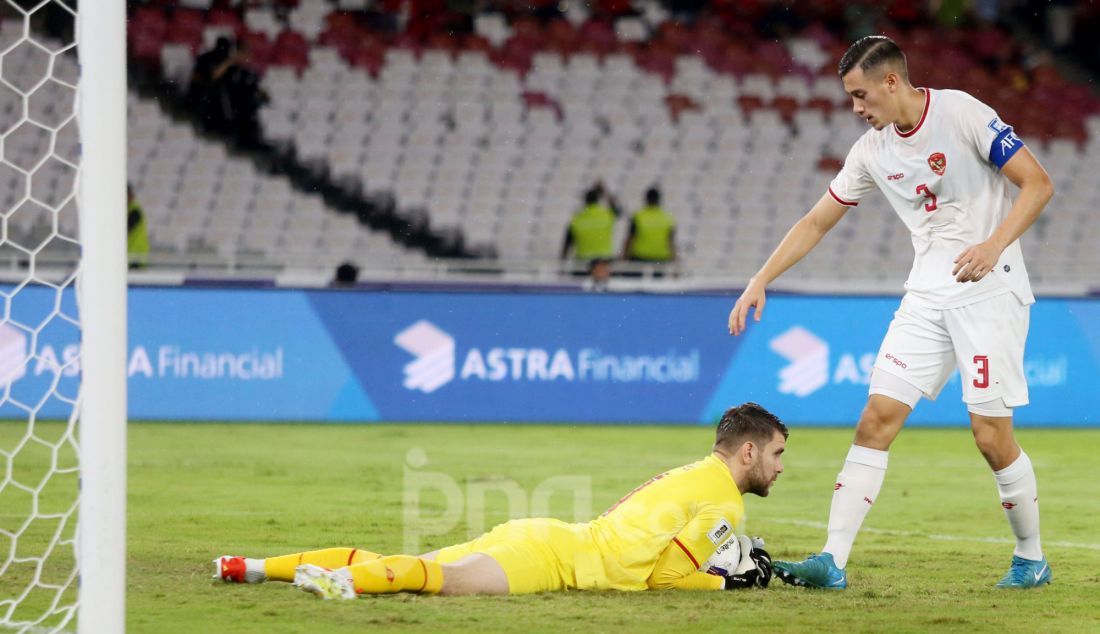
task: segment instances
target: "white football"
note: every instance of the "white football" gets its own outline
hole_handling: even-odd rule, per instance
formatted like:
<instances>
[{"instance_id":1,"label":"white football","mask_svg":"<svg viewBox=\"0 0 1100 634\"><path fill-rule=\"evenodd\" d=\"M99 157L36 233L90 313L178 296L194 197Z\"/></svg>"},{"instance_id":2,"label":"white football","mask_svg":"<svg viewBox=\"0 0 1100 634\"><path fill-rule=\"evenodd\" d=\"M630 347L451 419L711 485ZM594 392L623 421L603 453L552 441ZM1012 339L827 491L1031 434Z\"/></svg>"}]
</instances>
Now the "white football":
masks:
<instances>
[{"instance_id":1,"label":"white football","mask_svg":"<svg viewBox=\"0 0 1100 634\"><path fill-rule=\"evenodd\" d=\"M716 550L698 570L720 576L727 576L737 569L741 561L741 544L737 535L732 534L727 540L718 546Z\"/></svg>"}]
</instances>

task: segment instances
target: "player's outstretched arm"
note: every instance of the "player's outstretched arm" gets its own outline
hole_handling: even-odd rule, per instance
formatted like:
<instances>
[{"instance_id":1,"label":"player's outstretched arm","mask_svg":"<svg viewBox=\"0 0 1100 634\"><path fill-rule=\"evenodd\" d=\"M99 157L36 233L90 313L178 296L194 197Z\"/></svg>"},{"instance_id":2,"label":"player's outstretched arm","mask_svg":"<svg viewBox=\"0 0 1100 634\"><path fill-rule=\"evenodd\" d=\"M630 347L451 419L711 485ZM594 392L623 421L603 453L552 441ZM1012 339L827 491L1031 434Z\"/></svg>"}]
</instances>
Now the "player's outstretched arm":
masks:
<instances>
[{"instance_id":1,"label":"player's outstretched arm","mask_svg":"<svg viewBox=\"0 0 1100 634\"><path fill-rule=\"evenodd\" d=\"M731 311L728 322L730 334L737 336L745 330L747 317L751 309L755 307L754 321L760 321L766 300L765 288L775 279L799 261L817 245L824 235L836 225L848 208L835 201L827 192L789 231L761 269L751 280Z\"/></svg>"},{"instance_id":2,"label":"player's outstretched arm","mask_svg":"<svg viewBox=\"0 0 1100 634\"><path fill-rule=\"evenodd\" d=\"M731 590L756 587L766 588L772 577L771 557L763 548L761 539L744 536L733 536L729 539L741 542L730 565L723 562L724 568L714 567L714 557L707 561L703 567L713 566L706 572L699 570L695 560L686 561L685 552L679 544L674 543L669 546L659 559L647 583L648 588L652 590L672 589L689 590Z\"/></svg>"},{"instance_id":3,"label":"player's outstretched arm","mask_svg":"<svg viewBox=\"0 0 1100 634\"><path fill-rule=\"evenodd\" d=\"M648 589L653 590L678 589L685 590L719 590L724 588L724 578L704 572L699 571L696 561L687 555L680 545L674 542L669 544L659 558L647 582Z\"/></svg>"},{"instance_id":4,"label":"player's outstretched arm","mask_svg":"<svg viewBox=\"0 0 1100 634\"><path fill-rule=\"evenodd\" d=\"M1004 174L1020 191L1009 213L986 242L967 247L955 260L954 274L958 282L975 282L980 280L992 270L1004 249L1020 237L1037 219L1054 193L1053 184L1048 174L1028 148L1023 146L1001 169Z\"/></svg>"}]
</instances>

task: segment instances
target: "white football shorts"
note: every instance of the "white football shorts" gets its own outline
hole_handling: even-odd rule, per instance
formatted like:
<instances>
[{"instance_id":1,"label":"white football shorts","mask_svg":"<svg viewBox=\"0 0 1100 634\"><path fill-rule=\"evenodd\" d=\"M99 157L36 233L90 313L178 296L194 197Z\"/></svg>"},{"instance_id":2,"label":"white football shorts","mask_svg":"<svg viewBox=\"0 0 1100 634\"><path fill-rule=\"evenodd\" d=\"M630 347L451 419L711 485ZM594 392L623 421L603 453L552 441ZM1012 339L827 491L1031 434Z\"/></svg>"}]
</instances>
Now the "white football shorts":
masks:
<instances>
[{"instance_id":1,"label":"white football shorts","mask_svg":"<svg viewBox=\"0 0 1100 634\"><path fill-rule=\"evenodd\" d=\"M958 308L942 310L917 306L906 296L896 312L876 358L874 368L900 378L920 390L927 399L935 400L955 369L959 369L964 401L968 404L986 403L999 399L1009 408L1028 404L1028 389L1024 371L1024 350L1029 324L1030 307L1024 304L1010 291L992 298Z\"/></svg>"}]
</instances>

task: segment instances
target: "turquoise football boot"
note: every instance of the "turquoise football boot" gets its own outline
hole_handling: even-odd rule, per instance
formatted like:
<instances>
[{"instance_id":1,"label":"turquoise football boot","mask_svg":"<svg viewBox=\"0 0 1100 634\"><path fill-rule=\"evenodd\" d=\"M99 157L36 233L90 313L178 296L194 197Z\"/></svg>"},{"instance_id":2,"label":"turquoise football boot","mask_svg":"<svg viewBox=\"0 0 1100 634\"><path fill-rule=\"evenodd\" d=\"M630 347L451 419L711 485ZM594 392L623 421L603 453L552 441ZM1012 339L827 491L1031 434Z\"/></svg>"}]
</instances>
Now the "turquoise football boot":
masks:
<instances>
[{"instance_id":1,"label":"turquoise football boot","mask_svg":"<svg viewBox=\"0 0 1100 634\"><path fill-rule=\"evenodd\" d=\"M996 588L1025 589L1032 588L1052 583L1052 571L1046 559L1036 560L1029 560L1014 555L1010 568L1004 577L996 584Z\"/></svg>"},{"instance_id":2,"label":"turquoise football boot","mask_svg":"<svg viewBox=\"0 0 1100 634\"><path fill-rule=\"evenodd\" d=\"M847 588L847 579L845 570L838 568L835 563L831 554L826 553L812 555L802 562L792 562L776 561L773 565L774 573L787 584L804 587L841 590Z\"/></svg>"}]
</instances>

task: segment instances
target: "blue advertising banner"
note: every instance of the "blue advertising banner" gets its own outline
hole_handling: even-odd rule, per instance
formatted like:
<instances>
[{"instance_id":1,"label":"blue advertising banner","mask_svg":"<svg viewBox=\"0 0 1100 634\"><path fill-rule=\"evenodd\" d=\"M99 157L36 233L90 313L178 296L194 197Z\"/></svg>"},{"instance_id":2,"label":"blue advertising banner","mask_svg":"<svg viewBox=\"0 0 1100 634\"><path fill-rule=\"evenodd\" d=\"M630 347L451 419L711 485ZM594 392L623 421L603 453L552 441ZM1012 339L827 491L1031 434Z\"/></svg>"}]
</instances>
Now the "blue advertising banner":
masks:
<instances>
[{"instance_id":1,"label":"blue advertising banner","mask_svg":"<svg viewBox=\"0 0 1100 634\"><path fill-rule=\"evenodd\" d=\"M733 298L708 296L524 294L137 288L130 290L129 411L133 419L225 420L711 423L730 405L756 400L795 425L851 425L863 407L874 357L899 300L883 298L773 296L762 320L736 339L725 328ZM0 417L65 418L73 411L79 374L77 311L71 292L39 287L5 288L11 317L0 325ZM1016 420L1026 426L1079 426L1100 424L1100 301L1044 299L1033 307L1026 359L1031 405L1017 409ZM913 425L965 424L966 415L957 374L935 402L921 401L910 420Z\"/></svg>"}]
</instances>

